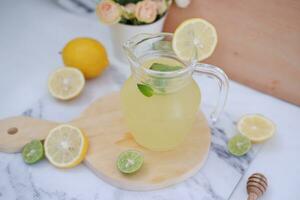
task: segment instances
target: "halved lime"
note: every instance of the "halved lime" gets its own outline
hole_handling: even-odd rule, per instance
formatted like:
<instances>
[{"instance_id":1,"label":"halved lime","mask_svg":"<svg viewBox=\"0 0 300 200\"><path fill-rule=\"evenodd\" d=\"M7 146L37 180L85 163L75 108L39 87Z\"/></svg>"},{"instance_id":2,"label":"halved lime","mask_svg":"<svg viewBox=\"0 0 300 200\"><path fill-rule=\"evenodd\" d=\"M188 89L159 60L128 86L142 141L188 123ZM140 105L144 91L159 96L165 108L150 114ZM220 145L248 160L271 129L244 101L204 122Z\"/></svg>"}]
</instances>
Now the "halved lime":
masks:
<instances>
[{"instance_id":1,"label":"halved lime","mask_svg":"<svg viewBox=\"0 0 300 200\"><path fill-rule=\"evenodd\" d=\"M44 158L44 151L43 144L38 140L34 140L24 146L22 153L22 156L25 163L29 164L33 164L38 162L39 161Z\"/></svg>"},{"instance_id":2,"label":"halved lime","mask_svg":"<svg viewBox=\"0 0 300 200\"><path fill-rule=\"evenodd\" d=\"M245 136L238 134L230 139L228 143L228 149L230 153L236 156L243 156L245 154L250 150L251 146L251 141Z\"/></svg>"},{"instance_id":3,"label":"halved lime","mask_svg":"<svg viewBox=\"0 0 300 200\"><path fill-rule=\"evenodd\" d=\"M117 163L117 168L123 173L129 174L135 172L139 170L143 164L144 159L142 153L139 152L134 150L130 150L123 152L118 156Z\"/></svg>"}]
</instances>

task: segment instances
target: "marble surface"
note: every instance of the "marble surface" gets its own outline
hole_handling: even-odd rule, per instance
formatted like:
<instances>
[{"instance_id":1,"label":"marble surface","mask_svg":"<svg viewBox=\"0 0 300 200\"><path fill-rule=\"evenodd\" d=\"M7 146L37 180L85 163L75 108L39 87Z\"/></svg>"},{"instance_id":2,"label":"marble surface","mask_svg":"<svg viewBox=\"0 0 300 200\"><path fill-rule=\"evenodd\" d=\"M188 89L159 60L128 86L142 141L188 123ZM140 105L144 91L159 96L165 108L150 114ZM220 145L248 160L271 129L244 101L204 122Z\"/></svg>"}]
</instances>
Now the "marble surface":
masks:
<instances>
[{"instance_id":1,"label":"marble surface","mask_svg":"<svg viewBox=\"0 0 300 200\"><path fill-rule=\"evenodd\" d=\"M231 87L227 106L219 122L213 129L213 137L212 146L205 166L195 176L180 184L161 190L149 192L130 192L118 189L105 183L97 177L83 165L70 170L58 170L45 161L33 166L25 165L22 160L20 154L10 154L0 153L0 200L21 199L64 199L68 200L93 199L152 199L156 200L167 199L199 199L203 200L228 199L246 199L245 183L247 178L252 172L260 171L268 176L270 183L270 187L263 199L300 199L300 193L297 187L300 183L300 164L296 161L300 147L299 125L300 111L298 107L260 93L231 81ZM66 122L81 112L87 105L98 97L119 89L126 77L126 66L120 65L113 57L108 28L99 24L93 15L79 16L66 12L55 5L53 1L47 1L29 0L25 3L20 1L2 0L0 4L0 94L0 118L21 114L56 121ZM101 77L88 82L83 94L79 98L66 103L57 101L50 97L46 87L47 77L51 71L62 64L59 52L67 40L79 36L87 36L96 38L102 41L110 53L111 65ZM277 125L278 130L275 137L263 145L256 145L246 157L236 158L229 155L226 150L226 140L236 132L234 125L237 119L245 113L261 113L272 119ZM202 108L207 114L214 104L213 99L217 89L212 80L196 78L204 95Z\"/></svg>"},{"instance_id":2,"label":"marble surface","mask_svg":"<svg viewBox=\"0 0 300 200\"><path fill-rule=\"evenodd\" d=\"M184 182L168 188L151 192L131 192L118 189L111 186L90 173L85 167L81 166L82 169L61 170L53 168L45 161L33 166L28 166L24 164L19 154L12 155L2 154L0 155L2 169L1 173L7 178L9 184L4 184L2 194L4 197L11 198L9 195L11 194L29 199L35 195L40 195L42 199L48 199L47 195L53 195L53 193L57 193L66 195L66 199L91 199L98 195L103 199L109 199L117 195L121 199L178 199L176 198L191 200L195 199L210 200L215 200L228 199L231 193L251 162L259 148L256 147L245 156L238 158L230 155L227 151L226 145L228 138L235 134L235 116L226 112L221 117L220 122L212 128L212 143L208 158L204 166L196 175ZM79 98L69 102L63 102L55 100L51 96L46 95L37 101L34 106L24 111L22 115L62 122L66 122L71 120L78 115L93 101L97 98L106 94L113 90L118 90L125 77L121 75L113 64L102 77L93 81L88 83L83 93ZM212 105L203 102L202 106L206 113L211 109ZM72 183L71 189L77 184L76 190L65 190L62 186ZM88 193L86 187L82 187L82 183L92 186ZM79 173L83 173L82 176L72 175L76 171ZM60 180L60 184L52 184L58 180ZM101 195L101 190L105 191L105 196ZM84 176L83 170L87 174L90 176ZM46 171L40 172L43 167ZM48 178L51 173L51 179ZM115 81L117 78L120 82ZM17 177L16 181L13 177ZM44 180L42 184L40 180Z\"/></svg>"}]
</instances>

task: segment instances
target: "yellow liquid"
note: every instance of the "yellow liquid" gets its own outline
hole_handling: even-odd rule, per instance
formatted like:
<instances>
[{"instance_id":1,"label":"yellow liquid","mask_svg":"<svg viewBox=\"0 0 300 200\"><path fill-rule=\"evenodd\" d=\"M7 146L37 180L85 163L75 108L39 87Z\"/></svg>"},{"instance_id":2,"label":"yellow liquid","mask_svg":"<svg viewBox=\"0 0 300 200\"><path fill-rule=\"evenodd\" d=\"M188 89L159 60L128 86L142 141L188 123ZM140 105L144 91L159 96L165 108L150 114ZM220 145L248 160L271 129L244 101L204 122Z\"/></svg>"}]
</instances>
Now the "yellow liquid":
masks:
<instances>
[{"instance_id":1,"label":"yellow liquid","mask_svg":"<svg viewBox=\"0 0 300 200\"><path fill-rule=\"evenodd\" d=\"M136 142L141 145L151 150L158 151L163 151L172 149L182 143L186 136L191 130L194 124L197 112L199 107L201 95L198 86L191 76L187 77L184 86L179 88L173 92L164 94L162 95L156 94L150 97L146 97L138 90L137 86L138 80L132 75L125 83L121 91L122 108L126 123L130 130ZM153 62L174 66L183 65L176 60L169 58L154 58L156 59L147 60L142 67L149 68Z\"/></svg>"}]
</instances>

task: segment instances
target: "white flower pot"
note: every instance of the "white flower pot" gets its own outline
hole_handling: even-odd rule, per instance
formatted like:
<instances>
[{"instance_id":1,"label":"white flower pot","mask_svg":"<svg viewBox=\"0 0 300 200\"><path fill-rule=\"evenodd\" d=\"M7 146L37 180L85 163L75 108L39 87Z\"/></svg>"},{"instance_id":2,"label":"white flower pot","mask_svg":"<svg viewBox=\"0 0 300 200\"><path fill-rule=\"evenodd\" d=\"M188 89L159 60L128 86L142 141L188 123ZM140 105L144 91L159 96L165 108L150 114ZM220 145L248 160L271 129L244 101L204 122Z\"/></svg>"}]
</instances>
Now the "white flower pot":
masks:
<instances>
[{"instance_id":1,"label":"white flower pot","mask_svg":"<svg viewBox=\"0 0 300 200\"><path fill-rule=\"evenodd\" d=\"M129 39L137 34L142 33L158 33L162 32L163 27L165 19L166 19L166 15L163 16L163 17L154 23L150 24L142 25L134 25L116 24L111 26L111 37L114 53L114 58L123 63L127 63L127 59L124 52L122 47L123 43L127 41Z\"/></svg>"}]
</instances>

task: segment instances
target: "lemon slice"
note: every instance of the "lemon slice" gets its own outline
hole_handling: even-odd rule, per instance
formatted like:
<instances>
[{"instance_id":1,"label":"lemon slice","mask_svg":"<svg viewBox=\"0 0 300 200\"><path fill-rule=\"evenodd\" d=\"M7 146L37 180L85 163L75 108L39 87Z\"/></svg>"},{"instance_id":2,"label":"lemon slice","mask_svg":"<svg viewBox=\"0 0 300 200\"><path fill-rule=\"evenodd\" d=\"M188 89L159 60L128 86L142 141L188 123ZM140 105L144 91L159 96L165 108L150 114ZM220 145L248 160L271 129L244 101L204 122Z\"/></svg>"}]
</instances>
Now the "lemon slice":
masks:
<instances>
[{"instance_id":1,"label":"lemon slice","mask_svg":"<svg viewBox=\"0 0 300 200\"><path fill-rule=\"evenodd\" d=\"M239 132L243 135L247 137L253 142L262 142L270 138L274 135L276 128L275 124L270 120L263 116L258 114L250 114L242 117L238 122L237 127Z\"/></svg>"},{"instance_id":2,"label":"lemon slice","mask_svg":"<svg viewBox=\"0 0 300 200\"><path fill-rule=\"evenodd\" d=\"M180 59L188 61L195 60L200 61L205 59L212 55L217 44L217 34L214 26L205 20L200 18L195 18L184 21L176 30L173 37L172 46L175 53Z\"/></svg>"},{"instance_id":3,"label":"lemon slice","mask_svg":"<svg viewBox=\"0 0 300 200\"><path fill-rule=\"evenodd\" d=\"M80 163L84 158L87 152L88 146L88 142L87 138L80 129L70 125L60 125L50 131L45 141L44 146L45 150L45 154L50 163L57 167L64 168L69 168L74 167Z\"/></svg>"},{"instance_id":4,"label":"lemon slice","mask_svg":"<svg viewBox=\"0 0 300 200\"><path fill-rule=\"evenodd\" d=\"M48 88L52 96L59 99L64 100L68 100L78 96L83 89L85 82L84 76L80 70L73 68L67 68L63 67L58 69L51 74L48 81Z\"/></svg>"}]
</instances>

